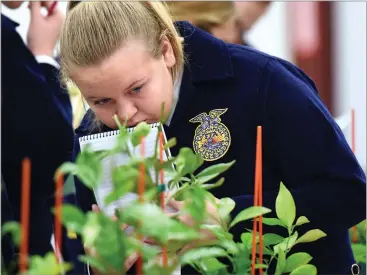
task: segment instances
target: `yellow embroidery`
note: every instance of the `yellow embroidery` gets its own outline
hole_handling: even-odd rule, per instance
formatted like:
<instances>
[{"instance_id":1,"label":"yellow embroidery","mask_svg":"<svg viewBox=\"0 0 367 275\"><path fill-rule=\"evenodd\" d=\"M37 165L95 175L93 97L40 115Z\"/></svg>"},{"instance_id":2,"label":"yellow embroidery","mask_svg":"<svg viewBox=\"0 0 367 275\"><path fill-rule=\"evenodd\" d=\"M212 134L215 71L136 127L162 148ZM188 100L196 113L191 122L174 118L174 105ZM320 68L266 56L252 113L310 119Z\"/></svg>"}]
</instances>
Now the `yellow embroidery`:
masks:
<instances>
[{"instance_id":1,"label":"yellow embroidery","mask_svg":"<svg viewBox=\"0 0 367 275\"><path fill-rule=\"evenodd\" d=\"M220 116L225 113L229 109L216 109L209 112L209 116L206 112L200 114L189 120L189 122L196 123L201 123L196 129L193 141L193 145L194 151L198 154L200 154L205 161L213 161L218 159L224 156L228 150L230 146L231 142L231 138L230 133L228 129L221 121Z\"/></svg>"},{"instance_id":2,"label":"yellow embroidery","mask_svg":"<svg viewBox=\"0 0 367 275\"><path fill-rule=\"evenodd\" d=\"M67 237L70 239L76 239L77 237L76 233L74 232L75 231L69 230L67 232Z\"/></svg>"}]
</instances>

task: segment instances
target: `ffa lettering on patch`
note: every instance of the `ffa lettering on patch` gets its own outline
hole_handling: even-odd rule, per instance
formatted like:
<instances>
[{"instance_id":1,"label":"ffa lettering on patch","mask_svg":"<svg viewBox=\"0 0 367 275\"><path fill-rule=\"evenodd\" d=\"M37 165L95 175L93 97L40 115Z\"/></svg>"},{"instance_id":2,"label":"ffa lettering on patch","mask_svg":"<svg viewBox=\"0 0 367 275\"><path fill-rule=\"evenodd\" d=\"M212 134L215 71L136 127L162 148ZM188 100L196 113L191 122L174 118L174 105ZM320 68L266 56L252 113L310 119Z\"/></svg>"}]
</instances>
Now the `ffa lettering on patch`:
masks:
<instances>
[{"instance_id":1,"label":"ffa lettering on patch","mask_svg":"<svg viewBox=\"0 0 367 275\"><path fill-rule=\"evenodd\" d=\"M230 146L231 142L231 138L230 133L228 129L221 121L220 116L226 112L228 108L224 109L215 109L209 112L209 116L206 112L200 114L189 120L189 122L196 123L201 123L196 129L193 141L193 145L194 151L198 154L200 154L205 161L213 161L218 159L224 156L228 150Z\"/></svg>"}]
</instances>

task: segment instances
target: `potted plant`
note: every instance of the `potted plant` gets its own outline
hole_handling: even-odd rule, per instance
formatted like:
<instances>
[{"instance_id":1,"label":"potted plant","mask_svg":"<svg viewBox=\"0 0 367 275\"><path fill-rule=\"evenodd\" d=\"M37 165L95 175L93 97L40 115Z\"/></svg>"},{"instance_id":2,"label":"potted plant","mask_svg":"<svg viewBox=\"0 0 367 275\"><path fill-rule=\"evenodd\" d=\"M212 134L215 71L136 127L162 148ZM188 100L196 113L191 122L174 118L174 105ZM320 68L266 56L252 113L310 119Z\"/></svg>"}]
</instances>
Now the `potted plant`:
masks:
<instances>
[{"instance_id":1,"label":"potted plant","mask_svg":"<svg viewBox=\"0 0 367 275\"><path fill-rule=\"evenodd\" d=\"M158 137L155 156L145 159L133 155L127 164L113 168L113 191L105 198L105 203L111 203L129 192L138 192L136 183L141 175L139 167L145 166L144 180L145 190L140 194L142 199L135 202L123 209L115 209L116 220L101 212L81 212L75 205L62 205L62 220L65 227L77 233L81 238L87 250L95 251L94 255L81 255L80 259L96 269L107 274L125 274L124 262L129 255L138 251L142 258L144 274L170 274L180 266L191 265L201 274L250 274L252 269L251 260L252 245L259 252L259 242L264 256L263 262L254 267L263 269L265 275L271 266L275 266L275 274L317 274L317 268L309 263L313 256L306 253L292 253L292 248L300 243L315 241L327 235L319 229L310 230L302 236L298 236L298 228L310 221L304 216L296 218L296 207L291 194L285 185L281 183L275 206L276 218L267 218L266 214L272 212L268 208L257 206L244 209L235 217L231 218L231 213L236 203L230 198L215 199L209 190L223 184L224 178L217 179L220 175L232 166L234 162L217 164L195 173L204 161L189 148L181 148L178 155L163 162L158 159ZM129 134L123 125L119 124L120 132L116 147L108 151L98 152L86 149L77 158L76 163L65 163L59 168L63 173L76 175L88 188L97 188L102 176L102 159L117 152L129 153L127 143L131 142L134 146L138 146L141 139L148 135L150 128L144 123L140 123L134 132ZM244 229L240 242L234 240L231 230L236 224L251 220L262 215L262 222L267 225L284 228L285 236L267 233L262 236L254 234L251 229ZM67 263L59 264L51 252L44 257L34 256L30 259L29 274L60 274L72 267ZM186 201L183 210L169 217L159 206L160 193L166 190L159 184L158 175L162 169L171 176L172 180L168 184L170 191L167 201L172 198ZM12 222L3 227L3 234L11 233L15 242L19 244L19 225ZM180 221L179 216L185 214L192 218L193 223L189 226ZM165 265L156 259L162 254L160 247L165 247L167 260ZM208 199L215 210L210 216L205 210ZM131 233L120 229L124 223L135 228ZM155 247L142 241L142 236L155 241ZM203 241L203 231L211 233L214 237ZM175 145L175 139L171 139L165 144L165 149ZM155 171L154 177L148 171Z\"/></svg>"}]
</instances>

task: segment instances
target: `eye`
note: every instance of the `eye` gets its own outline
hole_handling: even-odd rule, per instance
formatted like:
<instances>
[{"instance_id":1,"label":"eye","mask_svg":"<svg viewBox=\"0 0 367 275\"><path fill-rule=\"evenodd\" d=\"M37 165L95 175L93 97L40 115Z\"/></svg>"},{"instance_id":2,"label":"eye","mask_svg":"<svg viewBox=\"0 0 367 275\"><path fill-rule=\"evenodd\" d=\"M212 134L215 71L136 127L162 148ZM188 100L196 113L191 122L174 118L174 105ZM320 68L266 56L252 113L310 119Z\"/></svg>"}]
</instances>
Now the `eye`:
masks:
<instances>
[{"instance_id":1,"label":"eye","mask_svg":"<svg viewBox=\"0 0 367 275\"><path fill-rule=\"evenodd\" d=\"M101 106L109 102L111 100L109 99L106 98L106 99L97 100L92 103L95 105Z\"/></svg>"},{"instance_id":2,"label":"eye","mask_svg":"<svg viewBox=\"0 0 367 275\"><path fill-rule=\"evenodd\" d=\"M143 85L138 87L137 87L133 89L132 88L132 93L135 93L136 94L140 92L143 87Z\"/></svg>"}]
</instances>

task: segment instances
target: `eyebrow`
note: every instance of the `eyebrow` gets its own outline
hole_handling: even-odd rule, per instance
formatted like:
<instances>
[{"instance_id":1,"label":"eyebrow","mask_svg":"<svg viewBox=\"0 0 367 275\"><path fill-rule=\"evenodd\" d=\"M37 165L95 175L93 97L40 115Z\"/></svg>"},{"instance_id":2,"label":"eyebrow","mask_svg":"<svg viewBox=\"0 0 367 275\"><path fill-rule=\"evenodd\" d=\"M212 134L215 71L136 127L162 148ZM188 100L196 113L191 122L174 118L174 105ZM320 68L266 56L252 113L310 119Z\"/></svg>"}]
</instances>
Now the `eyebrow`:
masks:
<instances>
[{"instance_id":1,"label":"eyebrow","mask_svg":"<svg viewBox=\"0 0 367 275\"><path fill-rule=\"evenodd\" d=\"M140 79L134 81L125 88L124 90L128 90L132 88L132 87L138 83L139 83L146 79L146 77L144 77ZM88 99L93 100L105 98L106 97L87 97Z\"/></svg>"},{"instance_id":2,"label":"eyebrow","mask_svg":"<svg viewBox=\"0 0 367 275\"><path fill-rule=\"evenodd\" d=\"M141 81L145 80L145 77L142 78L137 80L132 82L132 83L125 88L125 90L129 90L130 89L135 85L138 83L143 82Z\"/></svg>"}]
</instances>

